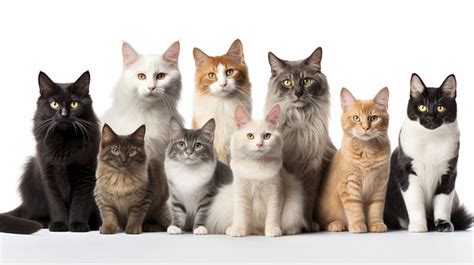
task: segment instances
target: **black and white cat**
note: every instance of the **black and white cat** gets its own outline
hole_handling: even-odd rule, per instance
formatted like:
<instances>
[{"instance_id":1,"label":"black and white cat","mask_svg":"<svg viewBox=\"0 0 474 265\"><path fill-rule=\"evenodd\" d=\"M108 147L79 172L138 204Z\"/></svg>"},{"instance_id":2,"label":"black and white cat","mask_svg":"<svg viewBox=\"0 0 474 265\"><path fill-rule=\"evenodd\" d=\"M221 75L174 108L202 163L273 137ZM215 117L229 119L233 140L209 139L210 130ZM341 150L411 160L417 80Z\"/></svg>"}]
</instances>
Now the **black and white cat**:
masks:
<instances>
[{"instance_id":1,"label":"black and white cat","mask_svg":"<svg viewBox=\"0 0 474 265\"><path fill-rule=\"evenodd\" d=\"M421 79L416 73L411 76L411 89L406 118L400 131L398 148L393 152L391 160L391 168L384 217L386 224L393 229L407 229L411 232L425 232L429 230L444 232L467 229L471 226L473 219L460 204L455 191L455 184L460 141L460 134L457 121L456 80L454 75L449 75L439 88L426 87Z\"/></svg>"}]
</instances>

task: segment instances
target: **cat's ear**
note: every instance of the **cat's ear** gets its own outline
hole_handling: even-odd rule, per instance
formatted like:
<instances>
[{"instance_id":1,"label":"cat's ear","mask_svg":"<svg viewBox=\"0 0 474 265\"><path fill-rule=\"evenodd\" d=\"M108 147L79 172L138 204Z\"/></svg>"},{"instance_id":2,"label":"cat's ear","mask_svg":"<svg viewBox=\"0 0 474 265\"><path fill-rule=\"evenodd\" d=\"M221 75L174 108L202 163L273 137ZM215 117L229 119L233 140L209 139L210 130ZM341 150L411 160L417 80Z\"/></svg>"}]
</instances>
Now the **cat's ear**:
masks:
<instances>
[{"instance_id":1,"label":"cat's ear","mask_svg":"<svg viewBox=\"0 0 474 265\"><path fill-rule=\"evenodd\" d=\"M388 109L389 91L390 90L386 87L382 88L373 99L376 104L376 106L380 109L384 111L387 111Z\"/></svg>"},{"instance_id":2,"label":"cat's ear","mask_svg":"<svg viewBox=\"0 0 474 265\"><path fill-rule=\"evenodd\" d=\"M170 139L175 139L179 138L183 136L183 128L179 122L175 118L171 118L170 123Z\"/></svg>"},{"instance_id":3,"label":"cat's ear","mask_svg":"<svg viewBox=\"0 0 474 265\"><path fill-rule=\"evenodd\" d=\"M194 48L193 50L193 54L195 62L196 67L201 67L205 64L206 64L209 58L209 56L201 50L198 48Z\"/></svg>"},{"instance_id":4,"label":"cat's ear","mask_svg":"<svg viewBox=\"0 0 474 265\"><path fill-rule=\"evenodd\" d=\"M340 95L341 103L342 110L345 111L352 107L356 101L357 100L351 93L348 89L342 87Z\"/></svg>"},{"instance_id":5,"label":"cat's ear","mask_svg":"<svg viewBox=\"0 0 474 265\"><path fill-rule=\"evenodd\" d=\"M214 118L212 118L204 124L201 129L201 133L203 133L209 142L212 142L214 138L215 128L216 126Z\"/></svg>"},{"instance_id":6,"label":"cat's ear","mask_svg":"<svg viewBox=\"0 0 474 265\"><path fill-rule=\"evenodd\" d=\"M318 47L308 58L304 60L306 64L313 65L320 67L321 66L322 54L322 48L320 47Z\"/></svg>"},{"instance_id":7,"label":"cat's ear","mask_svg":"<svg viewBox=\"0 0 474 265\"><path fill-rule=\"evenodd\" d=\"M272 74L275 74L279 72L283 71L286 66L286 62L283 60L282 60L275 55L271 52L268 53L268 58L271 69Z\"/></svg>"},{"instance_id":8,"label":"cat's ear","mask_svg":"<svg viewBox=\"0 0 474 265\"><path fill-rule=\"evenodd\" d=\"M248 112L243 106L239 104L236 108L235 113L235 121L237 128L241 128L251 121L251 116Z\"/></svg>"},{"instance_id":9,"label":"cat's ear","mask_svg":"<svg viewBox=\"0 0 474 265\"><path fill-rule=\"evenodd\" d=\"M47 96L54 92L56 85L44 72L40 71L38 77L38 82L40 90L40 95L43 96Z\"/></svg>"},{"instance_id":10,"label":"cat's ear","mask_svg":"<svg viewBox=\"0 0 474 265\"><path fill-rule=\"evenodd\" d=\"M163 59L174 64L178 64L178 60L180 51L180 45L179 41L176 41L169 47L163 55Z\"/></svg>"},{"instance_id":11,"label":"cat's ear","mask_svg":"<svg viewBox=\"0 0 474 265\"><path fill-rule=\"evenodd\" d=\"M445 79L440 88L442 89L442 92L450 98L455 98L456 96L456 90L457 84L456 79L454 74L451 74Z\"/></svg>"},{"instance_id":12,"label":"cat's ear","mask_svg":"<svg viewBox=\"0 0 474 265\"><path fill-rule=\"evenodd\" d=\"M266 122L276 129L279 127L280 123L281 110L279 105L278 104L274 106L266 116L265 119Z\"/></svg>"},{"instance_id":13,"label":"cat's ear","mask_svg":"<svg viewBox=\"0 0 474 265\"><path fill-rule=\"evenodd\" d=\"M140 55L136 52L130 44L126 42L123 42L122 48L123 64L127 67L131 65L137 61Z\"/></svg>"},{"instance_id":14,"label":"cat's ear","mask_svg":"<svg viewBox=\"0 0 474 265\"><path fill-rule=\"evenodd\" d=\"M145 125L141 125L138 129L129 136L130 137L141 142L144 142L146 130L146 126Z\"/></svg>"},{"instance_id":15,"label":"cat's ear","mask_svg":"<svg viewBox=\"0 0 474 265\"><path fill-rule=\"evenodd\" d=\"M108 124L104 124L102 131L102 143L108 143L110 142L117 137L117 135Z\"/></svg>"},{"instance_id":16,"label":"cat's ear","mask_svg":"<svg viewBox=\"0 0 474 265\"><path fill-rule=\"evenodd\" d=\"M236 39L231 45L228 51L227 50L227 55L237 60L241 63L245 63L244 62L243 46L240 40L241 39Z\"/></svg>"},{"instance_id":17,"label":"cat's ear","mask_svg":"<svg viewBox=\"0 0 474 265\"><path fill-rule=\"evenodd\" d=\"M426 87L421 78L415 73L413 73L411 77L410 86L411 91L410 92L411 97L417 97L422 94Z\"/></svg>"},{"instance_id":18,"label":"cat's ear","mask_svg":"<svg viewBox=\"0 0 474 265\"><path fill-rule=\"evenodd\" d=\"M85 71L74 83L74 92L79 93L83 95L87 95L89 94L90 78L90 73L89 71Z\"/></svg>"}]
</instances>

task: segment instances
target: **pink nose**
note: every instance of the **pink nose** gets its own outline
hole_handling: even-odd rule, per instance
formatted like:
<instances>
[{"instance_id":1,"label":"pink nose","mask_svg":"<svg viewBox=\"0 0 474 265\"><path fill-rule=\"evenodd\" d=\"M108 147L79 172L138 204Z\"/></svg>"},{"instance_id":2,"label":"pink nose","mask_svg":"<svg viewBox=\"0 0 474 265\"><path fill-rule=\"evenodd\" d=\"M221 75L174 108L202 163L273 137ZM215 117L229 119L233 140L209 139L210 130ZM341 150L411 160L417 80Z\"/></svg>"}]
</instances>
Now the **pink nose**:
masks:
<instances>
[{"instance_id":1,"label":"pink nose","mask_svg":"<svg viewBox=\"0 0 474 265\"><path fill-rule=\"evenodd\" d=\"M151 86L147 88L151 91L154 91L156 88L156 86Z\"/></svg>"},{"instance_id":2,"label":"pink nose","mask_svg":"<svg viewBox=\"0 0 474 265\"><path fill-rule=\"evenodd\" d=\"M259 143L255 145L259 148L263 146L263 144Z\"/></svg>"},{"instance_id":3,"label":"pink nose","mask_svg":"<svg viewBox=\"0 0 474 265\"><path fill-rule=\"evenodd\" d=\"M219 84L222 90L227 84L228 83L226 83L222 84Z\"/></svg>"}]
</instances>

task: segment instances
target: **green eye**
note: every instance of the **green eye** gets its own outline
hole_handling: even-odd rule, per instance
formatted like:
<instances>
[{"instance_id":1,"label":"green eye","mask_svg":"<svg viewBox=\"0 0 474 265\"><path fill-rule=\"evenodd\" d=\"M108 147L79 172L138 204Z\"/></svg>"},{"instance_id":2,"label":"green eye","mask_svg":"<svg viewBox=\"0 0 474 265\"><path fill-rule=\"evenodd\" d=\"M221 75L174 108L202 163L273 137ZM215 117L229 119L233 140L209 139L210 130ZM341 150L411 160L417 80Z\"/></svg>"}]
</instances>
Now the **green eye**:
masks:
<instances>
[{"instance_id":1,"label":"green eye","mask_svg":"<svg viewBox=\"0 0 474 265\"><path fill-rule=\"evenodd\" d=\"M308 85L312 83L312 80L309 78L305 78L303 81L304 85Z\"/></svg>"},{"instance_id":2,"label":"green eye","mask_svg":"<svg viewBox=\"0 0 474 265\"><path fill-rule=\"evenodd\" d=\"M418 108L418 110L421 112L426 112L428 110L427 106L422 104L423 105L419 105Z\"/></svg>"},{"instance_id":3,"label":"green eye","mask_svg":"<svg viewBox=\"0 0 474 265\"><path fill-rule=\"evenodd\" d=\"M234 72L234 70L232 69L228 69L226 72L226 76L231 76Z\"/></svg>"},{"instance_id":4,"label":"green eye","mask_svg":"<svg viewBox=\"0 0 474 265\"><path fill-rule=\"evenodd\" d=\"M119 155L120 153L120 151L118 147L117 146L113 146L115 147L112 147L111 151L113 155Z\"/></svg>"},{"instance_id":5,"label":"green eye","mask_svg":"<svg viewBox=\"0 0 474 265\"><path fill-rule=\"evenodd\" d=\"M139 73L137 76L138 79L141 80L145 80L146 79L146 75L143 73Z\"/></svg>"},{"instance_id":6,"label":"green eye","mask_svg":"<svg viewBox=\"0 0 474 265\"><path fill-rule=\"evenodd\" d=\"M70 103L70 107L73 109L76 109L78 106L78 102L77 101L73 101Z\"/></svg>"},{"instance_id":7,"label":"green eye","mask_svg":"<svg viewBox=\"0 0 474 265\"><path fill-rule=\"evenodd\" d=\"M270 133L266 133L263 135L263 139L265 140L269 140L271 138L271 134Z\"/></svg>"},{"instance_id":8,"label":"green eye","mask_svg":"<svg viewBox=\"0 0 474 265\"><path fill-rule=\"evenodd\" d=\"M58 102L54 101L50 103L50 107L55 110L59 109L60 108L60 104Z\"/></svg>"},{"instance_id":9,"label":"green eye","mask_svg":"<svg viewBox=\"0 0 474 265\"><path fill-rule=\"evenodd\" d=\"M184 141L179 141L181 142L177 142L179 143L177 144L180 149L181 149L185 148L185 144L186 145Z\"/></svg>"},{"instance_id":10,"label":"green eye","mask_svg":"<svg viewBox=\"0 0 474 265\"><path fill-rule=\"evenodd\" d=\"M353 121L358 122L360 122L360 116L356 115L355 115L352 117Z\"/></svg>"},{"instance_id":11,"label":"green eye","mask_svg":"<svg viewBox=\"0 0 474 265\"><path fill-rule=\"evenodd\" d=\"M158 81L159 80L163 80L166 76L166 74L162 73L158 73L157 76Z\"/></svg>"},{"instance_id":12,"label":"green eye","mask_svg":"<svg viewBox=\"0 0 474 265\"><path fill-rule=\"evenodd\" d=\"M203 146L202 144L198 142L198 144L197 142L194 146L196 150L200 150L204 147Z\"/></svg>"},{"instance_id":13,"label":"green eye","mask_svg":"<svg viewBox=\"0 0 474 265\"><path fill-rule=\"evenodd\" d=\"M130 149L128 152L129 156L135 156L137 153L136 149Z\"/></svg>"},{"instance_id":14,"label":"green eye","mask_svg":"<svg viewBox=\"0 0 474 265\"><path fill-rule=\"evenodd\" d=\"M369 117L369 121L371 122L375 122L380 118L376 115L372 115Z\"/></svg>"},{"instance_id":15,"label":"green eye","mask_svg":"<svg viewBox=\"0 0 474 265\"><path fill-rule=\"evenodd\" d=\"M438 106L437 107L437 112L442 113L446 111L446 108L444 106L440 105Z\"/></svg>"},{"instance_id":16,"label":"green eye","mask_svg":"<svg viewBox=\"0 0 474 265\"><path fill-rule=\"evenodd\" d=\"M285 87L290 88L291 88L292 85L292 81L289 79L285 79L285 81L284 79L282 83Z\"/></svg>"},{"instance_id":17,"label":"green eye","mask_svg":"<svg viewBox=\"0 0 474 265\"><path fill-rule=\"evenodd\" d=\"M251 133L247 133L247 135L246 135L249 140L253 140L255 137L254 138L254 134Z\"/></svg>"},{"instance_id":18,"label":"green eye","mask_svg":"<svg viewBox=\"0 0 474 265\"><path fill-rule=\"evenodd\" d=\"M215 79L216 76L215 73L212 72L208 74L208 76L211 80Z\"/></svg>"}]
</instances>

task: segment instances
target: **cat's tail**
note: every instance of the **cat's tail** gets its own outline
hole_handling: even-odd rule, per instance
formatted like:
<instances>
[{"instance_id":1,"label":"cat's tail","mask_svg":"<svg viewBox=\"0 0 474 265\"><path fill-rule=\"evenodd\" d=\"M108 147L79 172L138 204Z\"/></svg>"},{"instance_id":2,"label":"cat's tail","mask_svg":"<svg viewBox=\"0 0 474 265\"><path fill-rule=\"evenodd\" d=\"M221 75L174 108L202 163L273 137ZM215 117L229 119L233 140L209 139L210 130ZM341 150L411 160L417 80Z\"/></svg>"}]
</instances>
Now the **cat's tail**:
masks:
<instances>
[{"instance_id":1,"label":"cat's tail","mask_svg":"<svg viewBox=\"0 0 474 265\"><path fill-rule=\"evenodd\" d=\"M33 234L39 230L43 227L41 223L26 219L17 217L22 210L21 206L16 209L10 212L0 214L0 232L8 233L21 234Z\"/></svg>"},{"instance_id":2,"label":"cat's tail","mask_svg":"<svg viewBox=\"0 0 474 265\"><path fill-rule=\"evenodd\" d=\"M454 227L454 231L461 230L466 230L470 228L471 227L474 220L472 214L468 213L464 206L461 205L459 206L451 212L451 221Z\"/></svg>"}]
</instances>

